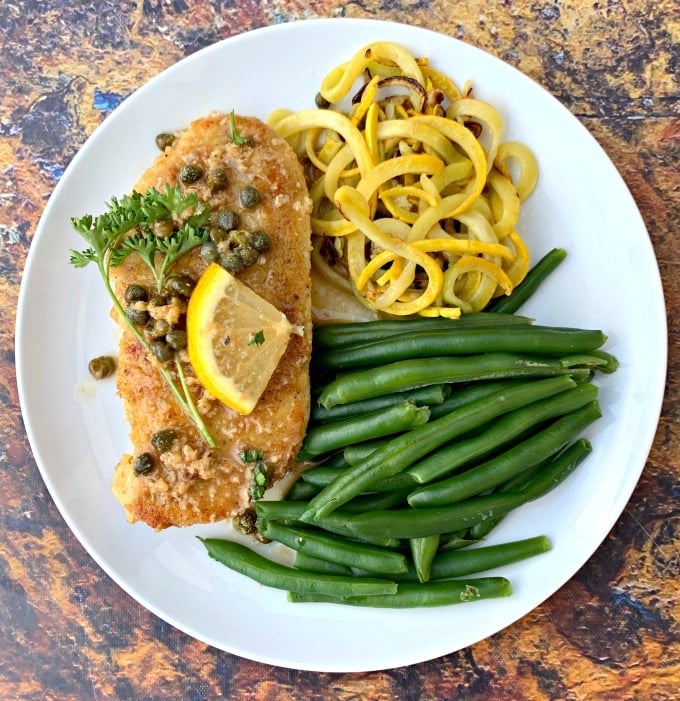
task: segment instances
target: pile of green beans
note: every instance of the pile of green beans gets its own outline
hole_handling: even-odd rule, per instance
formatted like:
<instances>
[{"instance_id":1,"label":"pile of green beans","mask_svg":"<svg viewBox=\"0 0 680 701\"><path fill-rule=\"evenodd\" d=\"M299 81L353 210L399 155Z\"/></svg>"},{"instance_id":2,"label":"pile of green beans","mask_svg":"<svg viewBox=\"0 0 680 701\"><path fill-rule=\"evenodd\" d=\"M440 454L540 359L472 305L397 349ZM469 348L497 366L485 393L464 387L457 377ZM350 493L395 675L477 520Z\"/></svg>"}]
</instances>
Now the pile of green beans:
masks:
<instances>
[{"instance_id":1,"label":"pile of green beans","mask_svg":"<svg viewBox=\"0 0 680 701\"><path fill-rule=\"evenodd\" d=\"M287 567L227 541L203 541L212 557L261 583L286 590L292 602L316 601L378 607L438 606L511 594L511 585L504 577L478 575L548 551L552 545L546 535L487 546L481 542L510 512L550 492L565 480L592 451L591 442L582 435L601 416L596 375L616 371L617 359L602 348L607 338L602 331L533 325L532 320L504 312L465 315L461 320L425 319L338 324L314 329L314 376L320 383L299 457L308 464L283 499L254 502L258 537L284 545L295 556Z\"/></svg>"}]
</instances>

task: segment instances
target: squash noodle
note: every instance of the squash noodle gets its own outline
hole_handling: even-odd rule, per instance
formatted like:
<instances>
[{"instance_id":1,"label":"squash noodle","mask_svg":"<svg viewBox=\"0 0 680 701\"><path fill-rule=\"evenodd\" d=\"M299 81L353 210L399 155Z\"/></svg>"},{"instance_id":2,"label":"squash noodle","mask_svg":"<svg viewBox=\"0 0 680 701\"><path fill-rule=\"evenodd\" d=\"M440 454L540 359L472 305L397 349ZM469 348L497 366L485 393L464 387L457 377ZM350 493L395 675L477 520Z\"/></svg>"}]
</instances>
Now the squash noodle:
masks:
<instances>
[{"instance_id":1,"label":"squash noodle","mask_svg":"<svg viewBox=\"0 0 680 701\"><path fill-rule=\"evenodd\" d=\"M316 108L295 112L278 108L266 120L292 146L305 166L312 201L313 267L324 282L347 293L348 289L377 316L455 316L484 309L494 297L510 294L529 272L529 250L517 230L521 204L532 193L538 179L538 165L529 147L514 141L503 141L503 118L492 105L474 97L468 85L461 91L453 80L398 44L378 41L363 47L346 62L333 68L321 82Z\"/></svg>"}]
</instances>

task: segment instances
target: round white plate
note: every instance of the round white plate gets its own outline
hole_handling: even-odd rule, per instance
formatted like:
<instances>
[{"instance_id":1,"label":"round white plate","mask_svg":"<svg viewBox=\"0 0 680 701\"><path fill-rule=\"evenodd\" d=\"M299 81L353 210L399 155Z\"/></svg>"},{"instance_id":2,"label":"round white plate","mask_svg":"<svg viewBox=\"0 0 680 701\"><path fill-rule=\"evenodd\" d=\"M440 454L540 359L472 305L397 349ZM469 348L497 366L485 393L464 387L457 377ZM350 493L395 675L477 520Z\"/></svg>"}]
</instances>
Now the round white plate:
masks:
<instances>
[{"instance_id":1,"label":"round white plate","mask_svg":"<svg viewBox=\"0 0 680 701\"><path fill-rule=\"evenodd\" d=\"M16 359L21 402L31 446L45 482L68 525L98 564L132 597L170 624L213 646L250 659L303 670L356 672L383 669L427 660L461 649L508 626L543 602L574 575L598 547L619 517L640 476L657 426L665 379L667 342L664 304L656 261L643 221L619 174L593 138L567 110L529 78L495 58L462 42L422 29L377 21L339 19L303 21L256 30L227 40L200 51L162 73L122 103L85 144L59 182L45 210L29 254L20 295L16 343ZM323 75L367 42L386 39L401 43L462 83L471 79L477 97L494 103L506 120L506 138L523 140L536 152L541 170L539 186L522 211L521 228L535 259L556 245L568 248L568 258L523 311L548 324L601 328L609 334L608 348L622 363L616 374L599 378L604 417L588 432L595 450L572 477L556 491L510 516L489 541L496 542L546 533L554 542L552 552L503 570L515 586L512 598L428 610L394 611L287 602L285 592L262 587L210 560L195 536L224 534L223 524L155 533L144 525L129 525L109 488L113 468L128 445L127 430L112 380L97 384L87 378L87 359L116 349L107 300L94 266L79 271L69 266L69 249L85 247L70 226L70 216L101 212L110 197L128 192L156 154L154 138L159 131L173 130L214 109L266 116L274 107L311 108Z\"/></svg>"}]
</instances>

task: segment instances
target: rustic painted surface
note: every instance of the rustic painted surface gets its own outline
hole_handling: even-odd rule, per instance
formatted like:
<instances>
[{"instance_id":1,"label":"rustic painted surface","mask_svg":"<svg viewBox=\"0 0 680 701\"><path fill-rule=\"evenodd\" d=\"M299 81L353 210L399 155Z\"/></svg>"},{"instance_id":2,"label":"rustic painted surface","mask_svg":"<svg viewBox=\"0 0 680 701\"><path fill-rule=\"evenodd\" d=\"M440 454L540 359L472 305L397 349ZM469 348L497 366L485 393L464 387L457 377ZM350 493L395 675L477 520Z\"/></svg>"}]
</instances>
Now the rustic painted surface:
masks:
<instances>
[{"instance_id":1,"label":"rustic painted surface","mask_svg":"<svg viewBox=\"0 0 680 701\"><path fill-rule=\"evenodd\" d=\"M0 1L0 403L0 699L329 699L676 699L680 683L680 482L680 322L674 311L680 303L680 271L677 254L680 135L678 72L680 29L677 0L471 0L465 3L418 0L265 0L111 0L69 3L58 0ZM212 42L255 27L309 17L344 16L394 19L442 31L489 51L529 74L561 100L599 140L625 178L645 218L659 262L669 310L670 358L667 391L657 435L643 476L618 524L585 567L551 599L520 622L475 646L432 662L377 673L333 675L296 672L246 661L210 648L169 627L132 601L97 567L68 530L45 489L29 449L18 405L13 356L14 317L20 280L31 237L49 194L84 140L121 100L163 68Z\"/></svg>"}]
</instances>

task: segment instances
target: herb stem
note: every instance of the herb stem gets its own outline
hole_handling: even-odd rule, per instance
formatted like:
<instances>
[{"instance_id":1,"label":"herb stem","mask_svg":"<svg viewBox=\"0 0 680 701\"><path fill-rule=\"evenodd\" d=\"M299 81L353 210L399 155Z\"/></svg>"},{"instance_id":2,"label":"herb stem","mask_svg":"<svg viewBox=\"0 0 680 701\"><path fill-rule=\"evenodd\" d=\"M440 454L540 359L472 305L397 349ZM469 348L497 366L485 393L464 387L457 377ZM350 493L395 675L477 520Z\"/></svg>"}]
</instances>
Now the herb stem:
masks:
<instances>
[{"instance_id":1,"label":"herb stem","mask_svg":"<svg viewBox=\"0 0 680 701\"><path fill-rule=\"evenodd\" d=\"M196 407L186 381L186 377L179 359L175 353L175 364L182 389L181 393L176 382L166 367L160 365L158 369L184 412L190 417L197 427L207 444L212 448L216 448L216 443ZM107 255L104 261L98 261L98 267L106 289L117 311L123 319L127 319L126 314L110 282L109 271L111 258ZM151 352L148 342L134 324L127 323L135 338L140 342L147 352Z\"/></svg>"},{"instance_id":2,"label":"herb stem","mask_svg":"<svg viewBox=\"0 0 680 701\"><path fill-rule=\"evenodd\" d=\"M175 363L178 376L180 380L184 396L187 411L208 444L212 448L216 448L216 443L195 405L190 389L188 385L182 364L177 354L175 354Z\"/></svg>"},{"instance_id":3,"label":"herb stem","mask_svg":"<svg viewBox=\"0 0 680 701\"><path fill-rule=\"evenodd\" d=\"M151 345L126 313L113 288L110 276L111 268L119 266L131 254L136 253L150 270L160 293L167 272L181 256L207 240L210 207L198 200L195 193L183 194L178 187L173 188L168 185L163 193L151 187L143 196L138 192L119 198L112 198L107 212L96 217L89 215L72 219L72 226L91 246L83 251L71 251L71 263L79 269L94 261L116 311L146 352L152 355ZM175 352L175 365L180 385L165 365L159 364L158 369L182 409L194 423L209 446L214 449L216 444L194 403L181 362ZM172 236L162 238L153 234L152 226L155 222L168 219L171 214L179 214L192 207L194 212ZM156 253L164 254L159 266L156 259Z\"/></svg>"}]
</instances>

